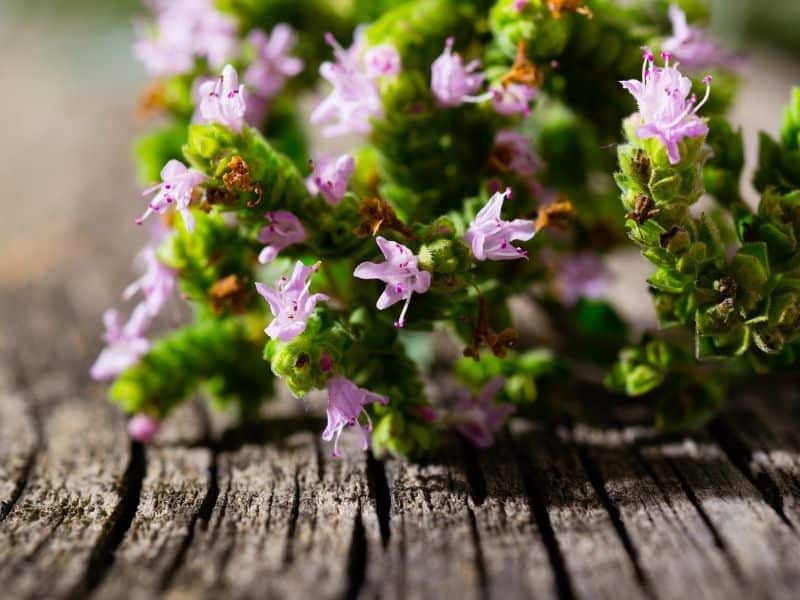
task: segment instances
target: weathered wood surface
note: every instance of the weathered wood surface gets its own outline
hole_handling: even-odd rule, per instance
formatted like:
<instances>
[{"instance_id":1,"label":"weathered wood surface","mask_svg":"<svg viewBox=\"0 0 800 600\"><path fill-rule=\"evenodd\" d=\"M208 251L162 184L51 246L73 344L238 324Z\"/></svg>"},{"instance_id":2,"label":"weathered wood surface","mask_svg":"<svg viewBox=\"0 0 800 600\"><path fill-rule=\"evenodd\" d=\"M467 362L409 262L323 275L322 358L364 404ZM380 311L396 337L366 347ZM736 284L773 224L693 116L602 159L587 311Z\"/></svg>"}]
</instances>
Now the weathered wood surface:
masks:
<instances>
[{"instance_id":1,"label":"weathered wood surface","mask_svg":"<svg viewBox=\"0 0 800 600\"><path fill-rule=\"evenodd\" d=\"M625 421L596 398L597 416L553 429L516 419L490 452L478 452L457 439L448 439L439 455L420 466L397 461L380 462L345 444L344 458L333 460L317 436L323 422L304 405L281 400L264 420L245 427L207 412L199 400L180 410L152 447L129 444L121 416L103 401L103 387L90 382L84 373L97 349L97 308L89 299L99 288L72 283L12 291L0 300L2 315L16 315L3 326L0 391L0 597L27 598L348 598L728 598L795 598L800 581L800 441L795 393L790 385L761 403L759 389L701 431L670 437Z\"/></svg>"}]
</instances>

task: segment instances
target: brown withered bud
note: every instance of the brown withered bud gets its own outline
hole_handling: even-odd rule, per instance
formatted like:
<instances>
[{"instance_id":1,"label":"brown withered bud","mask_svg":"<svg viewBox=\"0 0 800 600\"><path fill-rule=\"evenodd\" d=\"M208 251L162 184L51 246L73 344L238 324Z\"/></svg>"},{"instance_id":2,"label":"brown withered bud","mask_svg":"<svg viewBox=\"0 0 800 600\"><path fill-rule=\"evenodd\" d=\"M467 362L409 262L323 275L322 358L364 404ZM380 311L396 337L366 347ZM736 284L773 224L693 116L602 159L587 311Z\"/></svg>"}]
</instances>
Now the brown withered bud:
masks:
<instances>
[{"instance_id":1,"label":"brown withered bud","mask_svg":"<svg viewBox=\"0 0 800 600\"><path fill-rule=\"evenodd\" d=\"M212 285L209 291L209 297L214 311L218 314L223 313L226 309L236 313L242 313L246 311L249 294L249 290L245 281L240 280L236 274L232 274L219 280Z\"/></svg>"},{"instance_id":2,"label":"brown withered bud","mask_svg":"<svg viewBox=\"0 0 800 600\"><path fill-rule=\"evenodd\" d=\"M260 203L263 195L261 187L252 180L251 173L248 165L241 156L234 156L227 165L228 170L222 177L223 182L228 192L232 193L237 192L252 192L257 194L257 199L248 203L248 207L253 207Z\"/></svg>"},{"instance_id":3,"label":"brown withered bud","mask_svg":"<svg viewBox=\"0 0 800 600\"><path fill-rule=\"evenodd\" d=\"M525 40L520 40L517 46L517 50L514 62L510 70L505 74L501 80L501 85L506 86L513 84L519 84L534 87L540 87L543 80L543 73L531 62L527 56L527 45Z\"/></svg>"},{"instance_id":4,"label":"brown withered bud","mask_svg":"<svg viewBox=\"0 0 800 600\"><path fill-rule=\"evenodd\" d=\"M463 350L464 356L473 358L476 362L480 360L480 349L485 346L490 349L495 356L502 358L506 356L508 350L518 338L518 332L512 328L507 328L498 333L493 330L489 324L487 306L484 297L479 298L478 316L475 327L472 344Z\"/></svg>"},{"instance_id":5,"label":"brown withered bud","mask_svg":"<svg viewBox=\"0 0 800 600\"><path fill-rule=\"evenodd\" d=\"M575 213L574 205L567 199L560 199L551 204L541 207L538 211L536 216L535 227L537 232L547 228L551 228L562 231L568 230L570 222Z\"/></svg>"},{"instance_id":6,"label":"brown withered bud","mask_svg":"<svg viewBox=\"0 0 800 600\"><path fill-rule=\"evenodd\" d=\"M164 88L164 81L157 79L150 82L142 91L139 97L138 105L136 111L136 117L141 120L144 120L160 114L165 109Z\"/></svg>"},{"instance_id":7,"label":"brown withered bud","mask_svg":"<svg viewBox=\"0 0 800 600\"><path fill-rule=\"evenodd\" d=\"M585 0L548 0L547 4L549 9L554 17L560 18L564 12L575 12L583 15L591 19L593 14L586 4Z\"/></svg>"},{"instance_id":8,"label":"brown withered bud","mask_svg":"<svg viewBox=\"0 0 800 600\"><path fill-rule=\"evenodd\" d=\"M219 188L211 187L205 189L204 193L199 205L202 210L208 212L213 205L231 205L236 199L235 194L224 188Z\"/></svg>"},{"instance_id":9,"label":"brown withered bud","mask_svg":"<svg viewBox=\"0 0 800 600\"><path fill-rule=\"evenodd\" d=\"M726 275L715 281L713 285L714 288L720 295L723 299L735 298L738 290L738 282L732 277Z\"/></svg>"},{"instance_id":10,"label":"brown withered bud","mask_svg":"<svg viewBox=\"0 0 800 600\"><path fill-rule=\"evenodd\" d=\"M297 357L295 364L295 368L303 368L309 364L310 360L308 354L304 353L300 353Z\"/></svg>"},{"instance_id":11,"label":"brown withered bud","mask_svg":"<svg viewBox=\"0 0 800 600\"><path fill-rule=\"evenodd\" d=\"M638 225L642 225L644 222L660 213L661 209L655 208L655 205L651 197L645 194L639 194L635 200L633 210L625 215L626 217L635 221Z\"/></svg>"},{"instance_id":12,"label":"brown withered bud","mask_svg":"<svg viewBox=\"0 0 800 600\"><path fill-rule=\"evenodd\" d=\"M367 198L362 202L359 212L364 219L361 225L354 229L355 234L362 237L371 236L375 236L381 231L394 231L402 234L408 237L414 237L411 231L397 216L394 210L389 203L379 198Z\"/></svg>"},{"instance_id":13,"label":"brown withered bud","mask_svg":"<svg viewBox=\"0 0 800 600\"><path fill-rule=\"evenodd\" d=\"M633 167L638 177L643 181L649 181L651 174L651 165L650 160L646 152L642 148L638 148L633 158Z\"/></svg>"}]
</instances>

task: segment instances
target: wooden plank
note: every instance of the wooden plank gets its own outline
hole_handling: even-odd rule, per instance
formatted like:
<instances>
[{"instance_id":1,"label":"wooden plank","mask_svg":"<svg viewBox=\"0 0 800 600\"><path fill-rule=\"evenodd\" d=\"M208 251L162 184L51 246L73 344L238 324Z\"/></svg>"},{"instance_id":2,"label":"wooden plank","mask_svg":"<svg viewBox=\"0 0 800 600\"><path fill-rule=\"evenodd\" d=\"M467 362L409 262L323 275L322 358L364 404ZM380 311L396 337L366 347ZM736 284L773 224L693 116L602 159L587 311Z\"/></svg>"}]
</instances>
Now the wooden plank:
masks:
<instances>
[{"instance_id":1,"label":"wooden plank","mask_svg":"<svg viewBox=\"0 0 800 600\"><path fill-rule=\"evenodd\" d=\"M0 522L5 518L22 493L34 463L35 454L38 444L38 437L28 402L23 395L10 391L7 381L0 382ZM0 372L0 378L4 377Z\"/></svg>"},{"instance_id":2,"label":"wooden plank","mask_svg":"<svg viewBox=\"0 0 800 600\"><path fill-rule=\"evenodd\" d=\"M485 590L489 597L506 598L552 597L559 591L546 546L532 510L518 462L508 436L500 435L492 451L478 451L465 442L463 448L465 459L464 473L470 482L471 491L469 505L486 575Z\"/></svg>"},{"instance_id":3,"label":"wooden plank","mask_svg":"<svg viewBox=\"0 0 800 600\"><path fill-rule=\"evenodd\" d=\"M113 564L96 591L95 598L125 598L146 600L157 596L168 582L174 569L181 561L192 542L195 526L209 517L216 493L215 468L213 453L209 448L189 446L205 440L206 432L203 416L196 403L179 408L166 423L155 444L146 448L146 469L136 513L126 534L116 551Z\"/></svg>"},{"instance_id":4,"label":"wooden plank","mask_svg":"<svg viewBox=\"0 0 800 600\"><path fill-rule=\"evenodd\" d=\"M138 476L122 421L117 412L104 404L78 401L63 401L42 417L44 445L33 468L23 494L0 525L0 581L5 595L12 598L65 597L84 587L89 564L101 567L100 553L109 546L118 531L115 527L130 509L131 491Z\"/></svg>"},{"instance_id":5,"label":"wooden plank","mask_svg":"<svg viewBox=\"0 0 800 600\"><path fill-rule=\"evenodd\" d=\"M762 496L733 464L714 441L704 434L699 433L678 441L644 448L642 452L645 458L662 473L666 462L679 478L699 510L705 517L719 544L738 566L744 580L755 596L768 593L770 597L794 598L800 579L800 537L764 500Z\"/></svg>"},{"instance_id":6,"label":"wooden plank","mask_svg":"<svg viewBox=\"0 0 800 600\"><path fill-rule=\"evenodd\" d=\"M796 431L783 431L778 433L764 423L758 415L749 411L728 413L715 420L711 425L710 429L715 438L725 447L730 457L760 491L770 505L790 522L795 530L800 530L800 438Z\"/></svg>"},{"instance_id":7,"label":"wooden plank","mask_svg":"<svg viewBox=\"0 0 800 600\"><path fill-rule=\"evenodd\" d=\"M425 464L415 464L403 461L388 461L385 466L390 498L386 547L382 550L375 549L369 562L362 597L397 598L460 598L465 600L480 597L486 584L485 569L475 537L468 502L468 486L464 478L456 474L458 460L454 448L446 446L441 453Z\"/></svg>"},{"instance_id":8,"label":"wooden plank","mask_svg":"<svg viewBox=\"0 0 800 600\"><path fill-rule=\"evenodd\" d=\"M327 455L329 449L318 447L318 420L301 421L277 418L260 429L253 424L244 429L244 444L237 448L235 437L229 434L218 458L219 494L208 526L197 531L194 542L188 550L185 563L176 574L168 592L169 597L203 596L240 598L253 596L341 598L352 588L353 569L363 571L365 556L352 556L354 542L363 550L366 546L363 515L371 511L365 474L365 453L342 444L343 458L334 460Z\"/></svg>"},{"instance_id":9,"label":"wooden plank","mask_svg":"<svg viewBox=\"0 0 800 600\"><path fill-rule=\"evenodd\" d=\"M635 551L642 572L655 596L662 598L726 598L742 593L742 586L738 578L738 568L721 549L715 536L671 468L651 449L643 459L634 448L635 441L655 434L652 430L641 428L596 429L586 426L577 426L571 434L580 445L586 461L596 472L595 476L605 493ZM747 527L746 520L740 525Z\"/></svg>"},{"instance_id":10,"label":"wooden plank","mask_svg":"<svg viewBox=\"0 0 800 600\"><path fill-rule=\"evenodd\" d=\"M527 469L529 491L545 513L539 520L546 519L554 537L550 551L555 570L559 577L562 597L572 595L581 598L600 598L637 597L642 595L643 589L638 580L635 567L620 538L612 518L585 470L574 446L570 442L561 440L545 428L515 419L512 423L514 442Z\"/></svg>"}]
</instances>

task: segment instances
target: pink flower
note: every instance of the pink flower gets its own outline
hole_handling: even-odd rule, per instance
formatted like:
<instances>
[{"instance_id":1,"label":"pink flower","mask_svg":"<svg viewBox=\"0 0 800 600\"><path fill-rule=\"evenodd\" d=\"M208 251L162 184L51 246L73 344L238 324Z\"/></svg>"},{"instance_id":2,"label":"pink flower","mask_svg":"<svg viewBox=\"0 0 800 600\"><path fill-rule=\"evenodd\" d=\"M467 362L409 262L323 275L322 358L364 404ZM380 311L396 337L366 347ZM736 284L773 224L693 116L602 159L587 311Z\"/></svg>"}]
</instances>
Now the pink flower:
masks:
<instances>
[{"instance_id":1,"label":"pink flower","mask_svg":"<svg viewBox=\"0 0 800 600\"><path fill-rule=\"evenodd\" d=\"M191 232L194 228L194 218L191 213L190 208L194 187L205 181L206 176L198 171L189 168L180 161L172 159L165 165L160 174L163 183L154 186L144 192L144 196L158 191L155 197L151 200L145 213L137 219L137 224L141 224L149 216L154 213L162 214L173 206L180 212L187 230Z\"/></svg>"},{"instance_id":2,"label":"pink flower","mask_svg":"<svg viewBox=\"0 0 800 600\"><path fill-rule=\"evenodd\" d=\"M386 260L382 263L363 262L357 266L353 273L355 277L363 279L377 279L386 283L386 287L378 300L376 305L379 310L383 310L402 300L406 300L399 318L395 325L398 329L404 327L406 314L413 292L421 294L427 292L431 284L431 273L419 269L417 257L404 245L387 240L380 236L375 239Z\"/></svg>"},{"instance_id":3,"label":"pink flower","mask_svg":"<svg viewBox=\"0 0 800 600\"><path fill-rule=\"evenodd\" d=\"M503 193L498 192L494 194L476 216L474 220L470 225L464 237L465 242L472 248L472 253L477 260L510 260L527 257L526 251L511 244L513 240L525 241L530 240L535 234L535 223L529 220L517 219L507 222L500 217L504 201L511 197L511 188L507 188Z\"/></svg>"},{"instance_id":4,"label":"pink flower","mask_svg":"<svg viewBox=\"0 0 800 600\"><path fill-rule=\"evenodd\" d=\"M297 41L297 35L292 27L283 23L275 25L270 35L261 30L257 29L251 32L248 39L255 49L256 57L254 61L245 72L244 80L254 95L264 100L270 100L276 96L285 85L286 79L297 75L303 70L303 60L289 55Z\"/></svg>"},{"instance_id":5,"label":"pink flower","mask_svg":"<svg viewBox=\"0 0 800 600\"><path fill-rule=\"evenodd\" d=\"M217 11L212 0L162 0L153 2L157 25L151 30L142 27L134 47L134 54L151 74L157 76L167 76L192 71L196 57L205 57L212 68L218 68L223 65L225 60L234 55L237 49L236 24L232 18Z\"/></svg>"},{"instance_id":6,"label":"pink flower","mask_svg":"<svg viewBox=\"0 0 800 600\"><path fill-rule=\"evenodd\" d=\"M593 252L586 251L578 254L563 257L554 267L555 281L556 290L562 302L567 305L571 306L575 304L582 298L596 299L604 296L607 292L611 277L610 273L599 255Z\"/></svg>"},{"instance_id":7,"label":"pink flower","mask_svg":"<svg viewBox=\"0 0 800 600\"><path fill-rule=\"evenodd\" d=\"M512 6L516 12L521 12L524 10L527 5L529 0L513 0Z\"/></svg>"},{"instance_id":8,"label":"pink flower","mask_svg":"<svg viewBox=\"0 0 800 600\"><path fill-rule=\"evenodd\" d=\"M493 400L495 395L501 390L505 382L504 377L495 377L476 395L464 389L458 389L458 400L447 420L455 425L456 429L478 448L486 449L494 443L494 434L515 410L514 406L508 403L495 404Z\"/></svg>"},{"instance_id":9,"label":"pink flower","mask_svg":"<svg viewBox=\"0 0 800 600\"><path fill-rule=\"evenodd\" d=\"M92 378L99 381L112 379L139 360L150 349L150 343L143 335L150 323L150 316L145 305L140 303L134 310L129 320L123 327L120 323L120 316L118 311L114 309L109 309L102 315L105 327L104 340L107 344L89 371Z\"/></svg>"},{"instance_id":10,"label":"pink flower","mask_svg":"<svg viewBox=\"0 0 800 600\"><path fill-rule=\"evenodd\" d=\"M151 319L158 315L163 307L173 294L177 275L175 271L158 260L155 248L147 245L137 256L137 261L143 263L144 271L141 277L129 285L125 290L123 296L126 300L131 298L138 293L142 293L144 297L143 303Z\"/></svg>"},{"instance_id":11,"label":"pink flower","mask_svg":"<svg viewBox=\"0 0 800 600\"><path fill-rule=\"evenodd\" d=\"M402 71L402 63L400 55L392 45L388 44L382 44L370 48L365 55L365 63L366 73L368 77L375 78L383 76L396 76Z\"/></svg>"},{"instance_id":12,"label":"pink flower","mask_svg":"<svg viewBox=\"0 0 800 600\"><path fill-rule=\"evenodd\" d=\"M146 444L151 443L155 438L160 428L161 424L160 420L145 414L137 414L128 421L127 429L131 438L141 443Z\"/></svg>"},{"instance_id":13,"label":"pink flower","mask_svg":"<svg viewBox=\"0 0 800 600\"><path fill-rule=\"evenodd\" d=\"M355 161L351 155L346 154L335 159L328 157L321 158L313 163L313 172L306 180L306 185L310 194L315 195L320 194L331 205L338 205L347 190L348 182L355 168Z\"/></svg>"},{"instance_id":14,"label":"pink flower","mask_svg":"<svg viewBox=\"0 0 800 600\"><path fill-rule=\"evenodd\" d=\"M494 111L502 115L520 115L527 116L530 112L530 103L538 94L538 89L524 84L512 83L504 86L500 85L493 87L491 91Z\"/></svg>"},{"instance_id":15,"label":"pink flower","mask_svg":"<svg viewBox=\"0 0 800 600\"><path fill-rule=\"evenodd\" d=\"M455 41L453 37L449 37L446 41L445 49L442 53L431 65L431 90L440 106L448 107L457 106L467 102L482 102L488 99L488 96L473 96L481 86L484 80L484 74L478 70L480 66L480 61L476 59L464 66L460 54L451 52Z\"/></svg>"},{"instance_id":16,"label":"pink flower","mask_svg":"<svg viewBox=\"0 0 800 600\"><path fill-rule=\"evenodd\" d=\"M330 137L346 134L368 134L371 130L371 119L382 115L382 106L377 81L378 75L395 75L400 69L399 56L396 60L390 57L390 52L386 46L366 51L371 62L367 64L362 59L365 47L363 28L358 28L355 33L353 45L347 50L343 49L331 34L326 34L326 42L333 47L336 59L336 63L324 62L320 68L320 74L333 85L333 90L317 107L312 113L310 119L313 124L328 123L323 129L323 135Z\"/></svg>"},{"instance_id":17,"label":"pink flower","mask_svg":"<svg viewBox=\"0 0 800 600\"><path fill-rule=\"evenodd\" d=\"M230 65L226 65L223 70L221 76L215 80L203 82L198 89L200 100L196 121L202 123L217 123L227 127L236 133L240 133L245 122L246 108L246 100L245 85L240 85L236 70Z\"/></svg>"},{"instance_id":18,"label":"pink flower","mask_svg":"<svg viewBox=\"0 0 800 600\"><path fill-rule=\"evenodd\" d=\"M701 69L718 66L734 66L737 61L717 42L713 40L706 30L688 24L685 12L678 5L672 4L669 10L669 16L673 29L673 35L662 43L662 50L670 54L685 67L691 70Z\"/></svg>"},{"instance_id":19,"label":"pink flower","mask_svg":"<svg viewBox=\"0 0 800 600\"><path fill-rule=\"evenodd\" d=\"M496 133L494 141L494 149L501 151L504 156L507 155L509 159L507 166L510 170L523 178L532 179L538 171L542 170L543 164L541 159L532 148L531 140L515 130L502 130Z\"/></svg>"},{"instance_id":20,"label":"pink flower","mask_svg":"<svg viewBox=\"0 0 800 600\"><path fill-rule=\"evenodd\" d=\"M340 454L338 446L340 435L346 426L357 426L362 436L364 451L369 448L369 435L372 430L372 421L363 406L376 402L384 405L388 403L388 398L358 387L352 382L343 376L337 376L330 379L328 383L328 389L329 401L327 411L327 425L322 435L324 441L334 441L333 456L337 458ZM362 425L359 420L362 413L365 417L367 424Z\"/></svg>"},{"instance_id":21,"label":"pink flower","mask_svg":"<svg viewBox=\"0 0 800 600\"><path fill-rule=\"evenodd\" d=\"M330 298L323 294L309 294L310 280L311 275L316 271L316 267L306 267L302 262L298 261L290 278L282 277L276 281L275 289L262 283L256 283L257 290L266 300L274 317L264 332L272 339L278 338L285 342L290 341L305 331L308 319L319 301L326 301Z\"/></svg>"},{"instance_id":22,"label":"pink flower","mask_svg":"<svg viewBox=\"0 0 800 600\"><path fill-rule=\"evenodd\" d=\"M258 260L261 264L266 264L275 259L279 252L290 245L304 242L307 238L307 233L301 222L293 213L283 210L265 212L265 216L269 222L267 226L261 229L258 235L258 241L266 245L259 255Z\"/></svg>"},{"instance_id":23,"label":"pink flower","mask_svg":"<svg viewBox=\"0 0 800 600\"><path fill-rule=\"evenodd\" d=\"M680 162L679 142L684 138L704 136L708 131L708 125L696 114L710 96L710 77L703 78L706 85L706 93L702 101L698 104L695 96L690 96L692 84L690 79L682 75L676 66L670 66L670 54L664 53L665 67L655 67L653 53L647 48L644 54L642 81L633 80L621 81L622 86L633 95L637 102L639 110L638 115L642 123L636 133L640 138L658 138L665 144L670 162L674 165Z\"/></svg>"}]
</instances>

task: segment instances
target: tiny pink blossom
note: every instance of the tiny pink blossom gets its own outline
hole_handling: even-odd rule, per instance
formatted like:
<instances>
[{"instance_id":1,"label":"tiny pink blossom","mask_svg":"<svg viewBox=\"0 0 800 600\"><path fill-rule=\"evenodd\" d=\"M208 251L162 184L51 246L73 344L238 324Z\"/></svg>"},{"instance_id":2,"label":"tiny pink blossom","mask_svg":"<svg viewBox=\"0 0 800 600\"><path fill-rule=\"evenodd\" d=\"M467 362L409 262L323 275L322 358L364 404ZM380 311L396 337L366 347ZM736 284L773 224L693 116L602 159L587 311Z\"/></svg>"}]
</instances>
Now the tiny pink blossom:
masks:
<instances>
[{"instance_id":1,"label":"tiny pink blossom","mask_svg":"<svg viewBox=\"0 0 800 600\"><path fill-rule=\"evenodd\" d=\"M504 150L510 158L508 166L510 170L525 179L531 179L543 168L543 163L541 159L533 149L531 140L515 130L501 130L495 135L494 144L495 149Z\"/></svg>"},{"instance_id":2,"label":"tiny pink blossom","mask_svg":"<svg viewBox=\"0 0 800 600\"><path fill-rule=\"evenodd\" d=\"M448 420L453 423L458 431L477 447L483 449L491 447L494 441L494 435L500 428L506 420L515 410L514 406L508 403L494 404L493 399L502 388L505 382L504 377L495 377L476 395L464 389L458 389L458 399Z\"/></svg>"},{"instance_id":3,"label":"tiny pink blossom","mask_svg":"<svg viewBox=\"0 0 800 600\"><path fill-rule=\"evenodd\" d=\"M151 318L158 315L168 300L173 296L177 275L176 271L167 266L158 260L155 248L151 246L147 246L138 254L137 259L144 267L143 275L127 287L124 292L123 296L126 300L131 298L139 292L145 297L142 302Z\"/></svg>"},{"instance_id":4,"label":"tiny pink blossom","mask_svg":"<svg viewBox=\"0 0 800 600\"><path fill-rule=\"evenodd\" d=\"M521 12L525 9L528 4L529 0L513 0L512 6L516 12Z\"/></svg>"},{"instance_id":5,"label":"tiny pink blossom","mask_svg":"<svg viewBox=\"0 0 800 600\"><path fill-rule=\"evenodd\" d=\"M258 259L260 264L266 264L274 260L280 251L293 244L303 243L307 238L307 233L301 222L293 213L283 210L278 210L265 213L265 217L270 224L260 230L258 236L258 241L266 245L259 255Z\"/></svg>"},{"instance_id":6,"label":"tiny pink blossom","mask_svg":"<svg viewBox=\"0 0 800 600\"><path fill-rule=\"evenodd\" d=\"M529 220L517 219L510 221L502 220L501 213L504 201L511 197L511 188L507 188L503 193L498 192L494 194L476 216L474 220L470 225L464 237L465 242L471 247L473 255L479 261L488 260L510 260L527 257L526 251L511 244L513 240L528 241L535 235L535 223Z\"/></svg>"},{"instance_id":7,"label":"tiny pink blossom","mask_svg":"<svg viewBox=\"0 0 800 600\"><path fill-rule=\"evenodd\" d=\"M327 425L322 435L322 439L327 442L334 441L333 456L339 457L339 439L344 428L348 426L356 426L363 437L363 450L369 449L370 435L372 428L372 422L364 407L368 404L377 402L384 405L388 403L388 398L358 387L350 380L341 376L337 376L330 379L328 383L328 391L329 399L327 411ZM360 418L363 413L366 420L366 424L361 425Z\"/></svg>"},{"instance_id":8,"label":"tiny pink blossom","mask_svg":"<svg viewBox=\"0 0 800 600\"><path fill-rule=\"evenodd\" d=\"M426 293L431 286L431 274L427 271L419 269L418 259L409 248L399 243L387 240L379 235L375 241L386 259L384 263L363 262L357 266L353 273L355 277L363 279L377 279L386 283L386 287L378 300L376 305L379 310L383 310L402 300L406 300L395 326L401 329L405 324L405 318L411 298L413 293Z\"/></svg>"},{"instance_id":9,"label":"tiny pink blossom","mask_svg":"<svg viewBox=\"0 0 800 600\"><path fill-rule=\"evenodd\" d=\"M703 136L709 131L705 121L697 115L698 110L704 105L710 95L710 77L705 78L706 92L702 101L698 104L696 97L691 94L692 83L690 79L682 75L675 65L670 65L670 56L667 52L663 54L665 61L664 67L655 67L653 53L648 49L644 49L644 62L641 81L633 80L621 81L622 86L633 95L637 102L639 110L638 114L641 124L636 133L641 138L659 138L666 147L670 163L674 165L680 162L679 142L685 138Z\"/></svg>"},{"instance_id":10,"label":"tiny pink blossom","mask_svg":"<svg viewBox=\"0 0 800 600\"><path fill-rule=\"evenodd\" d=\"M518 115L527 116L530 112L530 102L538 96L538 89L534 87L523 84L512 83L504 86L500 85L493 87L491 91L494 110L499 114L504 115Z\"/></svg>"},{"instance_id":11,"label":"tiny pink blossom","mask_svg":"<svg viewBox=\"0 0 800 600\"><path fill-rule=\"evenodd\" d=\"M320 357L319 361L319 365L320 369L323 373L328 373L333 369L334 365L334 359L327 353L323 353Z\"/></svg>"},{"instance_id":12,"label":"tiny pink blossom","mask_svg":"<svg viewBox=\"0 0 800 600\"><path fill-rule=\"evenodd\" d=\"M196 121L202 123L217 123L227 127L237 133L241 132L247 111L245 85L240 85L236 70L230 65L226 65L223 70L221 76L215 80L207 81L201 84L198 90L200 98Z\"/></svg>"},{"instance_id":13,"label":"tiny pink blossom","mask_svg":"<svg viewBox=\"0 0 800 600\"><path fill-rule=\"evenodd\" d=\"M431 64L431 90L439 105L445 107L458 106L466 102L481 102L489 98L486 96L473 96L480 88L484 80L484 74L478 70L480 66L480 61L476 59L463 66L461 54L453 52L454 38L450 36L446 41L444 52Z\"/></svg>"},{"instance_id":14,"label":"tiny pink blossom","mask_svg":"<svg viewBox=\"0 0 800 600\"><path fill-rule=\"evenodd\" d=\"M400 70L399 55L396 61L390 57L389 48L381 47L371 57L372 63L367 65L364 56L366 45L363 28L359 27L355 32L353 45L347 50L341 47L332 34L326 34L326 42L333 47L336 62L324 62L320 67L320 75L333 86L332 91L316 108L312 113L310 119L313 124L327 124L321 132L327 137L349 134L368 134L371 130L371 119L382 115L382 106L377 79L379 75L395 75ZM382 68L387 72L380 72Z\"/></svg>"},{"instance_id":15,"label":"tiny pink blossom","mask_svg":"<svg viewBox=\"0 0 800 600\"><path fill-rule=\"evenodd\" d=\"M355 162L352 156L347 153L335 159L328 157L323 157L313 162L313 172L306 180L306 186L310 194L315 195L319 194L331 205L338 205L347 190L348 182L355 169Z\"/></svg>"},{"instance_id":16,"label":"tiny pink blossom","mask_svg":"<svg viewBox=\"0 0 800 600\"><path fill-rule=\"evenodd\" d=\"M417 406L414 411L421 421L427 424L433 423L437 420L438 416L436 411L433 407L429 406Z\"/></svg>"},{"instance_id":17,"label":"tiny pink blossom","mask_svg":"<svg viewBox=\"0 0 800 600\"><path fill-rule=\"evenodd\" d=\"M371 78L399 75L403 68L403 63L401 58L395 47L390 44L380 44L369 49L364 56L364 61L366 68L367 76Z\"/></svg>"},{"instance_id":18,"label":"tiny pink blossom","mask_svg":"<svg viewBox=\"0 0 800 600\"><path fill-rule=\"evenodd\" d=\"M244 81L254 96L267 101L275 97L283 88L287 79L297 75L303 70L303 61L289 54L297 43L297 35L292 27L284 23L280 23L275 26L269 35L258 29L251 32L248 38L257 53L254 61L245 72Z\"/></svg>"},{"instance_id":19,"label":"tiny pink blossom","mask_svg":"<svg viewBox=\"0 0 800 600\"><path fill-rule=\"evenodd\" d=\"M727 66L736 66L738 61L710 36L709 32L699 27L689 25L684 11L678 5L672 4L669 10L669 16L673 29L673 35L662 43L662 50L668 53L689 70L696 70L714 67Z\"/></svg>"},{"instance_id":20,"label":"tiny pink blossom","mask_svg":"<svg viewBox=\"0 0 800 600\"><path fill-rule=\"evenodd\" d=\"M607 293L611 278L610 272L599 255L593 252L587 251L563 257L554 265L555 283L556 290L562 302L570 307L583 298L593 299L602 298Z\"/></svg>"},{"instance_id":21,"label":"tiny pink blossom","mask_svg":"<svg viewBox=\"0 0 800 600\"><path fill-rule=\"evenodd\" d=\"M308 319L319 301L328 301L329 297L321 293L313 294L309 293L311 275L315 272L316 267L306 267L302 262L298 261L290 278L284 276L277 280L274 288L261 283L256 283L256 290L267 300L274 318L264 332L272 339L278 338L285 342L290 341L305 331Z\"/></svg>"},{"instance_id":22,"label":"tiny pink blossom","mask_svg":"<svg viewBox=\"0 0 800 600\"><path fill-rule=\"evenodd\" d=\"M198 171L189 168L180 161L172 159L165 165L160 175L163 182L145 191L143 195L148 195L158 190L158 192L149 203L147 210L137 220L137 224L140 224L153 213L162 214L174 206L181 214L187 230L191 232L194 228L194 218L190 210L194 187L205 181L206 176Z\"/></svg>"},{"instance_id":23,"label":"tiny pink blossom","mask_svg":"<svg viewBox=\"0 0 800 600\"><path fill-rule=\"evenodd\" d=\"M145 305L140 303L135 309L127 323L123 326L120 322L120 316L118 311L114 309L108 309L103 316L105 328L104 339L106 345L91 368L90 373L92 378L99 381L112 379L137 362L150 349L150 342L144 337L144 333L148 327L151 320Z\"/></svg>"},{"instance_id":24,"label":"tiny pink blossom","mask_svg":"<svg viewBox=\"0 0 800 600\"><path fill-rule=\"evenodd\" d=\"M134 48L134 54L151 74L157 76L169 76L191 71L194 66L195 58L204 57L212 68L218 68L223 65L225 60L236 54L237 48L237 28L234 20L216 9L212 0L161 0L152 2L156 19L155 27L139 27L139 33Z\"/></svg>"},{"instance_id":25,"label":"tiny pink blossom","mask_svg":"<svg viewBox=\"0 0 800 600\"><path fill-rule=\"evenodd\" d=\"M157 418L144 414L137 414L128 421L127 429L131 438L141 443L146 444L151 443L155 438L161 426L161 422Z\"/></svg>"}]
</instances>

